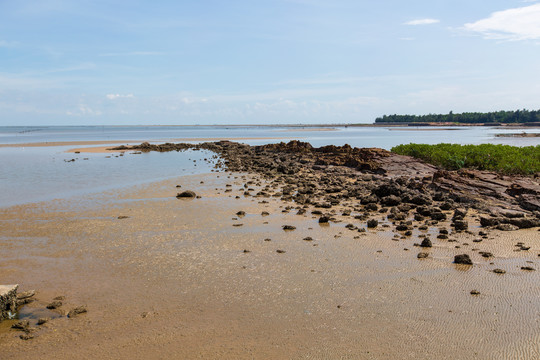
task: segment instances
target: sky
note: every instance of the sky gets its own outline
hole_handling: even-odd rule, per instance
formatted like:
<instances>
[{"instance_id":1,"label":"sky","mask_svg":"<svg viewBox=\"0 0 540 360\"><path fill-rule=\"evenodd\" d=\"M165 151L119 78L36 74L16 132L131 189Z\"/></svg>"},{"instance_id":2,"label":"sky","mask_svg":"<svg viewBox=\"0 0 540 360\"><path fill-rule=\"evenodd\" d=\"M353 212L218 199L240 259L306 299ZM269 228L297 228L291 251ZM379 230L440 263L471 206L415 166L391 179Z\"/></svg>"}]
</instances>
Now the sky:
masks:
<instances>
[{"instance_id":1,"label":"sky","mask_svg":"<svg viewBox=\"0 0 540 360\"><path fill-rule=\"evenodd\" d=\"M244 0L152 1L82 0L0 0L0 126L154 124L309 124L368 123L385 114L414 114L476 112L525 109L540 109L540 1L520 0Z\"/></svg>"}]
</instances>

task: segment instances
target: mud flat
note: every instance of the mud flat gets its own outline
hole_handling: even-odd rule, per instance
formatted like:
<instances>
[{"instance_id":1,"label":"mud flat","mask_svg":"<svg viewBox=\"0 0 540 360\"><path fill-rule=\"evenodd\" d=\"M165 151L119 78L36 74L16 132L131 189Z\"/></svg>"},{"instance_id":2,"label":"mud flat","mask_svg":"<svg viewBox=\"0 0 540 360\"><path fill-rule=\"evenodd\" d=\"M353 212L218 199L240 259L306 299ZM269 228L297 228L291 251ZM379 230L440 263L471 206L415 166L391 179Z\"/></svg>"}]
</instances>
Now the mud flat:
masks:
<instances>
[{"instance_id":1,"label":"mud flat","mask_svg":"<svg viewBox=\"0 0 540 360\"><path fill-rule=\"evenodd\" d=\"M492 179L483 174L474 177L461 173L441 173L435 168L404 158L393 158L384 151L335 148L314 151L302 142L254 148L224 142L204 145L223 155L222 166L234 170L180 178L90 197L0 209L0 245L3 251L0 267L5 283L20 283L20 290L37 289L34 301L23 308L35 336L26 342L11 327L15 320L1 322L0 351L7 359L54 359L239 358L463 359L536 358L540 355L538 320L540 313L539 261L540 247L538 227L534 199L527 198L537 184L534 178ZM515 191L502 199L472 191L489 179L497 190L505 185ZM36 325L42 310L56 298L63 298L46 324ZM84 304L89 312L72 318L65 316L70 309ZM474 265L454 264L456 255L468 254ZM184 190L194 190L196 197L176 198ZM141 150L163 150L172 146L154 148L142 144ZM481 217L494 221L481 226ZM509 219L523 219L513 225Z\"/></svg>"}]
</instances>

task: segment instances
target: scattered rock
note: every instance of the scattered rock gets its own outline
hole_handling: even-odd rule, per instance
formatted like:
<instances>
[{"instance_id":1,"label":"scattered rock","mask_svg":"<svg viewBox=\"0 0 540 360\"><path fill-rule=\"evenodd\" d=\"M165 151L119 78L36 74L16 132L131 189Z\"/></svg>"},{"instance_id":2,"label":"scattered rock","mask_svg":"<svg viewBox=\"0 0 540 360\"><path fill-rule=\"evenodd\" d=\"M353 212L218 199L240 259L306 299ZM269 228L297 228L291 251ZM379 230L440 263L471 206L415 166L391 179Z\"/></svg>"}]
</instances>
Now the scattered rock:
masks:
<instances>
[{"instance_id":1,"label":"scattered rock","mask_svg":"<svg viewBox=\"0 0 540 360\"><path fill-rule=\"evenodd\" d=\"M378 225L378 220L374 219L371 219L367 221L367 227L370 228L376 228Z\"/></svg>"},{"instance_id":2,"label":"scattered rock","mask_svg":"<svg viewBox=\"0 0 540 360\"><path fill-rule=\"evenodd\" d=\"M196 197L196 193L190 190L187 190L177 194L176 197L179 198L194 198Z\"/></svg>"},{"instance_id":3,"label":"scattered rock","mask_svg":"<svg viewBox=\"0 0 540 360\"><path fill-rule=\"evenodd\" d=\"M46 306L47 309L56 309L62 306L62 302L58 300L54 300L56 301L53 301Z\"/></svg>"},{"instance_id":4,"label":"scattered rock","mask_svg":"<svg viewBox=\"0 0 540 360\"><path fill-rule=\"evenodd\" d=\"M296 227L291 225L284 225L282 226L283 230L287 231L291 231L296 229Z\"/></svg>"},{"instance_id":5,"label":"scattered rock","mask_svg":"<svg viewBox=\"0 0 540 360\"><path fill-rule=\"evenodd\" d=\"M277 250L276 251L276 252L282 254L282 253L286 253L286 251L284 250L279 249Z\"/></svg>"},{"instance_id":6,"label":"scattered rock","mask_svg":"<svg viewBox=\"0 0 540 360\"><path fill-rule=\"evenodd\" d=\"M454 258L454 263L459 264L469 265L473 265L473 263L468 254L460 254L460 255L456 255Z\"/></svg>"},{"instance_id":7,"label":"scattered rock","mask_svg":"<svg viewBox=\"0 0 540 360\"><path fill-rule=\"evenodd\" d=\"M86 306L83 305L72 309L67 313L68 318L72 318L78 316L76 315L82 314L87 312L87 310Z\"/></svg>"},{"instance_id":8,"label":"scattered rock","mask_svg":"<svg viewBox=\"0 0 540 360\"><path fill-rule=\"evenodd\" d=\"M430 255L429 254L425 252L421 252L417 254L417 258L420 259L426 258Z\"/></svg>"},{"instance_id":9,"label":"scattered rock","mask_svg":"<svg viewBox=\"0 0 540 360\"><path fill-rule=\"evenodd\" d=\"M472 295L480 295L480 292L476 290L471 290L470 293Z\"/></svg>"},{"instance_id":10,"label":"scattered rock","mask_svg":"<svg viewBox=\"0 0 540 360\"><path fill-rule=\"evenodd\" d=\"M427 238L424 238L420 245L420 247L432 247L432 243L430 239L426 237Z\"/></svg>"},{"instance_id":11,"label":"scattered rock","mask_svg":"<svg viewBox=\"0 0 540 360\"><path fill-rule=\"evenodd\" d=\"M505 274L506 272L506 271L502 269L497 268L493 270L494 273L501 274Z\"/></svg>"}]
</instances>

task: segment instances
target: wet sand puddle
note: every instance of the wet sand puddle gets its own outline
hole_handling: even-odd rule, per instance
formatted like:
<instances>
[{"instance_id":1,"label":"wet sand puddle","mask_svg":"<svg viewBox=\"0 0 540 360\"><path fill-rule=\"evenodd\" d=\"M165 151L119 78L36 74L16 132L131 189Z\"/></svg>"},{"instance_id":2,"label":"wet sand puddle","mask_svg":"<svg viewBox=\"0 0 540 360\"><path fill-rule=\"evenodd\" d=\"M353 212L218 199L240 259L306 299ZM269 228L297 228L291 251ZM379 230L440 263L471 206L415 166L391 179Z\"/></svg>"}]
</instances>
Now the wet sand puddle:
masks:
<instances>
[{"instance_id":1,"label":"wet sand puddle","mask_svg":"<svg viewBox=\"0 0 540 360\"><path fill-rule=\"evenodd\" d=\"M430 225L427 230L413 229L411 237L382 226L389 223L381 213L377 229L366 229L366 222L336 211L329 225L321 226L311 208L302 216L279 199L244 196L244 183L253 178L252 194L265 185L262 180L243 174L218 173L188 176L72 201L60 201L1 209L0 243L4 253L0 268L5 283L19 283L22 290L37 289L36 302L23 309L22 315L34 319L45 304L61 294L66 298L60 312L39 330L34 340L21 341L17 333L4 327L0 332L0 351L12 359L112 358L255 358L448 359L539 358L538 333L540 293L538 271L520 269L526 265L540 271L538 230L492 231L484 238L479 236L480 228L471 228L471 233L454 233L447 222ZM65 317L66 309L82 304L88 305L88 313L72 319ZM176 199L174 194L183 189L192 189L202 198L188 200ZM454 254L469 253L474 266L452 264ZM427 233L434 246L430 248L415 247ZM437 239L441 226L449 230L449 239ZM282 225L293 225L297 229L284 232ZM505 275L492 272L496 267L506 271ZM349 223L367 232L346 228ZM417 259L419 252L428 253L427 258ZM484 258L480 251L494 254ZM475 214L469 214L472 225Z\"/></svg>"}]
</instances>

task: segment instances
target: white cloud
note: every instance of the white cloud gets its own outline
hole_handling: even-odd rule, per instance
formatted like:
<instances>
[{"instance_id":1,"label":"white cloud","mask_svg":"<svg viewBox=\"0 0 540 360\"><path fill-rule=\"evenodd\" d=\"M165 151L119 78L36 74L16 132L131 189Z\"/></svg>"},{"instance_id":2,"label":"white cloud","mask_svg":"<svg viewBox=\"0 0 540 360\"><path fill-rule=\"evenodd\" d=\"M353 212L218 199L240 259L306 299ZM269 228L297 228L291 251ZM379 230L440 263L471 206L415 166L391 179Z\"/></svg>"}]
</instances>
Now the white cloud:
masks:
<instances>
[{"instance_id":1,"label":"white cloud","mask_svg":"<svg viewBox=\"0 0 540 360\"><path fill-rule=\"evenodd\" d=\"M479 20L473 23L468 23L464 25L464 29L481 34L488 39L513 40L521 40L540 39L540 4L533 5L494 12L487 18Z\"/></svg>"},{"instance_id":2,"label":"white cloud","mask_svg":"<svg viewBox=\"0 0 540 360\"><path fill-rule=\"evenodd\" d=\"M16 42L8 41L4 40L0 40L0 48L5 47L3 48L8 48L15 47L19 44Z\"/></svg>"},{"instance_id":3,"label":"white cloud","mask_svg":"<svg viewBox=\"0 0 540 360\"><path fill-rule=\"evenodd\" d=\"M441 21L437 19L427 18L425 19L420 19L409 21L404 23L404 25L426 25L438 23Z\"/></svg>"},{"instance_id":4,"label":"white cloud","mask_svg":"<svg viewBox=\"0 0 540 360\"><path fill-rule=\"evenodd\" d=\"M106 96L109 100L113 100L121 98L134 98L134 95L132 94L123 95L119 94L107 94Z\"/></svg>"},{"instance_id":5,"label":"white cloud","mask_svg":"<svg viewBox=\"0 0 540 360\"><path fill-rule=\"evenodd\" d=\"M125 52L111 53L107 53L99 54L99 56L104 57L128 56L157 56L166 54L162 52L150 51L133 51L131 52Z\"/></svg>"}]
</instances>

